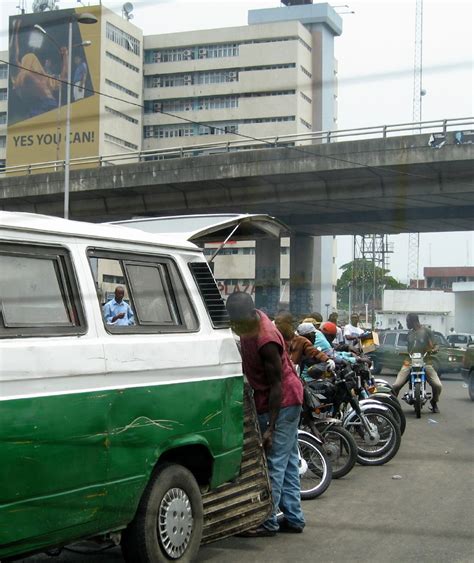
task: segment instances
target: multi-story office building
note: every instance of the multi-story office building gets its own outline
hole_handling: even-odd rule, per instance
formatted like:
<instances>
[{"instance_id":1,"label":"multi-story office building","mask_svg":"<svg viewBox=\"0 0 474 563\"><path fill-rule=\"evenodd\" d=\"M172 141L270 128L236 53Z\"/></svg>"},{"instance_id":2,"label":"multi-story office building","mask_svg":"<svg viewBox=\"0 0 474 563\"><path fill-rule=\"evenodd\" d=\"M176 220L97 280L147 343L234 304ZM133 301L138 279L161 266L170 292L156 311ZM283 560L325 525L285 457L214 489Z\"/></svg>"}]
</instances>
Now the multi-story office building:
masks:
<instances>
[{"instance_id":1,"label":"multi-story office building","mask_svg":"<svg viewBox=\"0 0 474 563\"><path fill-rule=\"evenodd\" d=\"M238 134L248 137L263 137L312 131L311 52L311 36L307 29L297 21L161 35L145 37L144 92L145 104L143 149L150 149L178 145L183 146L205 142L217 136L233 140L241 139Z\"/></svg>"},{"instance_id":2,"label":"multi-story office building","mask_svg":"<svg viewBox=\"0 0 474 563\"><path fill-rule=\"evenodd\" d=\"M337 66L334 59L332 40L341 32L339 16L326 4L250 11L248 26L149 36L144 37L144 132L143 149L150 149L192 145L223 137L227 140L243 140L254 137L278 137L328 128L333 129L337 116Z\"/></svg>"}]
</instances>

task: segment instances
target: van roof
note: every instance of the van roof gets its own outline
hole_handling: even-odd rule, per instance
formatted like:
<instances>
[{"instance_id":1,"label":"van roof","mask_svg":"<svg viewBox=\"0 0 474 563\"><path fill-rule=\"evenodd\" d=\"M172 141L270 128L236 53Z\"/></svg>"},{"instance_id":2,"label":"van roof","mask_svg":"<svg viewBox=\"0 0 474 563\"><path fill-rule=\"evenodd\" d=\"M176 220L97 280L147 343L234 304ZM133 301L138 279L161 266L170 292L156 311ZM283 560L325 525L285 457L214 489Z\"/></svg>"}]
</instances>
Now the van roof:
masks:
<instances>
[{"instance_id":1,"label":"van roof","mask_svg":"<svg viewBox=\"0 0 474 563\"><path fill-rule=\"evenodd\" d=\"M72 237L142 243L141 244L195 251L199 250L197 246L178 233L166 234L159 234L147 233L140 230L109 224L97 224L70 220L44 215L31 213L0 211L0 236L3 231L10 230L28 232L36 232L67 235Z\"/></svg>"}]
</instances>

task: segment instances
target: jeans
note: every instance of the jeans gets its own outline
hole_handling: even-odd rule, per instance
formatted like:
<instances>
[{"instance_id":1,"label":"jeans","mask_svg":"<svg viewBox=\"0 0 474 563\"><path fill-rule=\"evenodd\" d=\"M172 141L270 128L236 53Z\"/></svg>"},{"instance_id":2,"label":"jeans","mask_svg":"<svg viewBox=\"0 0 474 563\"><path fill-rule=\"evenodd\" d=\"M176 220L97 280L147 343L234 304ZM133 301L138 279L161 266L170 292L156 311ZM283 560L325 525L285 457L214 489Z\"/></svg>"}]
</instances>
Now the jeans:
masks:
<instances>
[{"instance_id":1,"label":"jeans","mask_svg":"<svg viewBox=\"0 0 474 563\"><path fill-rule=\"evenodd\" d=\"M438 375L432 365L428 364L425 364L425 368L426 378L431 387L433 392L432 399L433 403L437 403L442 390L442 385ZM397 396L400 390L405 384L408 380L410 373L410 366L403 366L400 370L398 374L395 382L393 385L393 390Z\"/></svg>"},{"instance_id":2,"label":"jeans","mask_svg":"<svg viewBox=\"0 0 474 563\"><path fill-rule=\"evenodd\" d=\"M280 409L272 437L272 448L267 453L267 461L272 490L273 504L273 513L263 524L265 528L274 531L278 531L279 527L277 520L278 507L283 512L284 516L289 524L296 527L304 527L305 522L301 506L298 447L297 438L297 432L301 411L301 406L293 406ZM269 413L258 415L258 419L262 433L266 430L269 419Z\"/></svg>"}]
</instances>

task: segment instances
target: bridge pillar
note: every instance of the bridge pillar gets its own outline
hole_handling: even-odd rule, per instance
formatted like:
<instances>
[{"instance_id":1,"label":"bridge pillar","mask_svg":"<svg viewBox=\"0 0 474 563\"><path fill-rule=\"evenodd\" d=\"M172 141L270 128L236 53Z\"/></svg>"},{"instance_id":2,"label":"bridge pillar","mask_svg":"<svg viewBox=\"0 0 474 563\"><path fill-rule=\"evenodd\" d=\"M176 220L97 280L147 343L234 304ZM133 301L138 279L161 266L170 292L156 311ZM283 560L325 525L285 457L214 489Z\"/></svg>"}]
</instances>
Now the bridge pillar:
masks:
<instances>
[{"instance_id":1,"label":"bridge pillar","mask_svg":"<svg viewBox=\"0 0 474 563\"><path fill-rule=\"evenodd\" d=\"M331 281L333 272L333 242L332 237L318 237L296 234L291 236L290 243L290 309L295 316L307 315L311 312L320 312L325 318L328 308L326 303L332 308L334 299L332 295L332 285Z\"/></svg>"},{"instance_id":2,"label":"bridge pillar","mask_svg":"<svg viewBox=\"0 0 474 563\"><path fill-rule=\"evenodd\" d=\"M280 299L280 256L281 252L280 248L281 244L280 238L262 238L256 240L255 271L255 303L257 308L263 309L267 312L273 315L277 312Z\"/></svg>"}]
</instances>

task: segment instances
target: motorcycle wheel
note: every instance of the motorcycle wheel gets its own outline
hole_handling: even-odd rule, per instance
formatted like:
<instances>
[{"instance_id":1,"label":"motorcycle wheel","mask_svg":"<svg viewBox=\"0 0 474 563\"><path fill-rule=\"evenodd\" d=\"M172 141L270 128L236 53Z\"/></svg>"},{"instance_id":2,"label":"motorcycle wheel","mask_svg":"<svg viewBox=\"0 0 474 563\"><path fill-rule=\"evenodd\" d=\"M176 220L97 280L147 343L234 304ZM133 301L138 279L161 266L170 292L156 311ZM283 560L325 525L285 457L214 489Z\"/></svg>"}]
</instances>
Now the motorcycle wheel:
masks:
<instances>
[{"instance_id":1,"label":"motorcycle wheel","mask_svg":"<svg viewBox=\"0 0 474 563\"><path fill-rule=\"evenodd\" d=\"M330 485L332 477L332 471L331 464L324 450L324 447L317 442L311 435L298 434L298 444L300 459L300 474L301 500L313 499L323 494Z\"/></svg>"},{"instance_id":2,"label":"motorcycle wheel","mask_svg":"<svg viewBox=\"0 0 474 563\"><path fill-rule=\"evenodd\" d=\"M368 409L363 412L370 424L376 427L378 435L377 441L371 445L368 440L368 434L365 430L360 419L356 419L356 424L350 422L347 428L352 434L358 447L357 462L363 465L383 465L392 459L398 451L401 443L401 435L399 426L389 413L381 413L378 411L372 411Z\"/></svg>"},{"instance_id":3,"label":"motorcycle wheel","mask_svg":"<svg viewBox=\"0 0 474 563\"><path fill-rule=\"evenodd\" d=\"M391 395L380 396L377 392L369 397L378 401L390 408L391 413L396 421L399 425L402 437L406 428L406 417L404 412L398 400L395 396Z\"/></svg>"},{"instance_id":4,"label":"motorcycle wheel","mask_svg":"<svg viewBox=\"0 0 474 563\"><path fill-rule=\"evenodd\" d=\"M326 443L324 447L332 466L332 479L338 479L348 474L354 466L357 460L358 448L350 432L339 426L330 426L319 428L323 436Z\"/></svg>"},{"instance_id":5,"label":"motorcycle wheel","mask_svg":"<svg viewBox=\"0 0 474 563\"><path fill-rule=\"evenodd\" d=\"M414 393L414 405L416 417L417 419L421 418L421 386L420 382L415 384Z\"/></svg>"}]
</instances>

